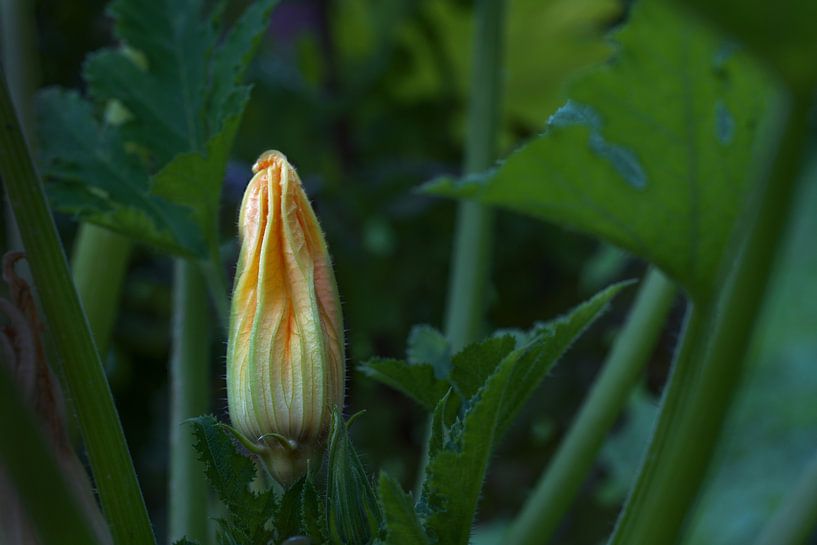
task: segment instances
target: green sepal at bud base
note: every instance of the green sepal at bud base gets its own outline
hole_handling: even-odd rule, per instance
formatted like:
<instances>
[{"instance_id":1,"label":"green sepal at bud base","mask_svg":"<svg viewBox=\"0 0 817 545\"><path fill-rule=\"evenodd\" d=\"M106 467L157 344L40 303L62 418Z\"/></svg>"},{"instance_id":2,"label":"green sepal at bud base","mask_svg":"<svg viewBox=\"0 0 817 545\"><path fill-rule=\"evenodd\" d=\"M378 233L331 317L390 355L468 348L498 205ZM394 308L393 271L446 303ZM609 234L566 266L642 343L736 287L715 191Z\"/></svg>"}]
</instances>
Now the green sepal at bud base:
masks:
<instances>
[{"instance_id":1,"label":"green sepal at bud base","mask_svg":"<svg viewBox=\"0 0 817 545\"><path fill-rule=\"evenodd\" d=\"M338 410L333 410L331 419L327 484L327 518L329 541L334 545L366 545L373 542L379 535L382 519L382 512L372 482L351 442L348 432L347 424Z\"/></svg>"}]
</instances>

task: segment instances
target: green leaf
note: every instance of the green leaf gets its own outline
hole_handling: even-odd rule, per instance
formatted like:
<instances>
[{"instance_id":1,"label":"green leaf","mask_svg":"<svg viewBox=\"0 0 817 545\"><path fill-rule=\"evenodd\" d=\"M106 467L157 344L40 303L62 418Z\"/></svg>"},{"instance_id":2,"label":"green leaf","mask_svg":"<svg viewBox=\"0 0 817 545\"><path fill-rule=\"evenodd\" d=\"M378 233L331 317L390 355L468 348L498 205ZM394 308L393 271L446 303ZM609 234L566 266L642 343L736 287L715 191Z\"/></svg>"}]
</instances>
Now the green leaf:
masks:
<instances>
[{"instance_id":1,"label":"green leaf","mask_svg":"<svg viewBox=\"0 0 817 545\"><path fill-rule=\"evenodd\" d=\"M817 19L817 3L812 1L790 0L771 2L760 0L685 0L678 3L696 10L750 47L789 83L797 91L812 92L817 84L817 65L813 62L817 55L817 38L814 33L814 23Z\"/></svg>"},{"instance_id":2,"label":"green leaf","mask_svg":"<svg viewBox=\"0 0 817 545\"><path fill-rule=\"evenodd\" d=\"M302 529L315 545L326 542L327 538L326 531L326 518L324 504L314 484L308 474L303 488L301 514L302 518Z\"/></svg>"},{"instance_id":3,"label":"green leaf","mask_svg":"<svg viewBox=\"0 0 817 545\"><path fill-rule=\"evenodd\" d=\"M433 541L452 545L468 543L471 529L482 485L497 433L499 415L504 401L512 368L512 364L501 364L480 391L463 420L447 430L446 436L438 439L432 438L431 444L443 445L430 458L426 471L421 504L428 513L425 528ZM442 401L435 411L434 421L444 420L441 415L445 410ZM439 435L438 427L432 429L432 435Z\"/></svg>"},{"instance_id":4,"label":"green leaf","mask_svg":"<svg viewBox=\"0 0 817 545\"><path fill-rule=\"evenodd\" d=\"M274 519L274 526L278 542L284 542L289 539L297 537L309 537L312 543L316 544L326 542L325 521L325 515L321 499L308 473L287 489L284 493Z\"/></svg>"},{"instance_id":5,"label":"green leaf","mask_svg":"<svg viewBox=\"0 0 817 545\"><path fill-rule=\"evenodd\" d=\"M629 23L616 35L621 47L613 62L594 70L571 87L569 102L552 116L544 133L507 158L495 170L459 181L444 178L430 183L424 190L434 194L469 198L521 212L599 236L650 261L687 288L696 300L710 298L720 262L739 210L743 207L756 130L764 111L769 86L756 68L729 43L658 2L636 2Z\"/></svg>"},{"instance_id":6,"label":"green leaf","mask_svg":"<svg viewBox=\"0 0 817 545\"><path fill-rule=\"evenodd\" d=\"M426 517L426 529L429 535L439 543L452 544L467 544L488 463L496 444L513 419L557 360L572 343L601 313L612 298L629 283L619 283L608 288L564 316L542 327L533 341L523 347L507 352L484 383L465 404L466 409L462 417L449 426L445 425L446 399L440 401L435 409L429 447L429 458L420 505ZM490 361L498 354L497 345L512 349L514 345L512 337L499 338L497 343L481 343L492 355L485 361ZM473 359L477 359L477 345L470 349Z\"/></svg>"},{"instance_id":7,"label":"green leaf","mask_svg":"<svg viewBox=\"0 0 817 545\"><path fill-rule=\"evenodd\" d=\"M206 153L191 152L179 154L152 178L152 189L155 194L172 202L182 203L192 208L194 219L209 240L215 240L218 235L217 230L218 207L223 174L226 168L229 157L230 148L240 121L240 115L236 115L225 121L222 131L208 142Z\"/></svg>"},{"instance_id":8,"label":"green leaf","mask_svg":"<svg viewBox=\"0 0 817 545\"><path fill-rule=\"evenodd\" d=\"M382 515L369 477L349 437L347 427L339 411L333 409L329 443L329 459L327 477L327 515L329 540L333 545L356 544L365 545L377 538Z\"/></svg>"},{"instance_id":9,"label":"green leaf","mask_svg":"<svg viewBox=\"0 0 817 545\"><path fill-rule=\"evenodd\" d=\"M201 461L205 466L208 480L215 490L222 501L231 511L238 512L255 501L255 495L250 491L249 486L255 478L256 472L255 466L251 460L239 453L233 442L214 417L208 415L194 418L189 421L193 425L196 442L195 447Z\"/></svg>"},{"instance_id":10,"label":"green leaf","mask_svg":"<svg viewBox=\"0 0 817 545\"><path fill-rule=\"evenodd\" d=\"M407 360L410 365L423 364L431 364L434 369L436 378L443 379L448 375L451 365L451 348L446 338L442 333L428 325L415 325L410 332L407 344Z\"/></svg>"},{"instance_id":11,"label":"green leaf","mask_svg":"<svg viewBox=\"0 0 817 545\"><path fill-rule=\"evenodd\" d=\"M290 537L301 534L302 526L302 503L305 478L304 476L285 491L280 503L280 506L275 516L274 523L278 540L283 541Z\"/></svg>"},{"instance_id":12,"label":"green leaf","mask_svg":"<svg viewBox=\"0 0 817 545\"><path fill-rule=\"evenodd\" d=\"M195 447L201 461L205 466L205 472L208 480L220 499L227 508L230 517L220 521L221 532L228 534L225 539L229 538L243 544L265 543L272 537L270 532L265 529L266 522L276 513L278 507L276 497L271 489L259 494L252 491L250 487L256 476L256 468L254 463L238 451L229 433L213 416L200 416L189 421L194 427Z\"/></svg>"},{"instance_id":13,"label":"green leaf","mask_svg":"<svg viewBox=\"0 0 817 545\"><path fill-rule=\"evenodd\" d=\"M427 458L430 459L445 446L445 442L450 436L450 428L456 421L461 404L457 402L458 398L452 396L453 389L449 389L446 393L439 401L431 415L430 428L430 436L426 447L427 453Z\"/></svg>"},{"instance_id":14,"label":"green leaf","mask_svg":"<svg viewBox=\"0 0 817 545\"><path fill-rule=\"evenodd\" d=\"M115 22L115 35L126 44L127 48L105 49L89 55L84 67L84 76L92 96L98 101L118 100L133 116L122 128L128 138L147 148L158 164L164 164L179 152L200 149L204 142L203 104L208 80L207 61L217 37L214 19L204 16L201 0L157 0L148 5L130 0L114 0L107 9Z\"/></svg>"},{"instance_id":15,"label":"green leaf","mask_svg":"<svg viewBox=\"0 0 817 545\"><path fill-rule=\"evenodd\" d=\"M589 300L576 307L564 315L537 327L538 336L527 345L515 351L517 355L511 379L514 393L503 405L499 420L500 431L504 432L511 424L521 409L556 362L584 332L604 311L615 296L623 289L634 284L634 281L624 281L612 285L601 291Z\"/></svg>"},{"instance_id":16,"label":"green leaf","mask_svg":"<svg viewBox=\"0 0 817 545\"><path fill-rule=\"evenodd\" d=\"M385 472L381 472L379 480L379 495L381 507L383 512L386 530L386 536L384 543L388 545L419 545L430 544L417 516L411 496L405 493L398 482Z\"/></svg>"},{"instance_id":17,"label":"green leaf","mask_svg":"<svg viewBox=\"0 0 817 545\"><path fill-rule=\"evenodd\" d=\"M432 411L440 399L449 390L449 385L446 381L437 379L435 375L435 370L432 365L427 363L410 365L401 360L376 358L362 364L357 368L367 376L392 387L402 392L413 399L428 411Z\"/></svg>"},{"instance_id":18,"label":"green leaf","mask_svg":"<svg viewBox=\"0 0 817 545\"><path fill-rule=\"evenodd\" d=\"M150 189L150 178L144 165L132 154L126 153L119 128L111 125L100 125L94 118L91 105L74 92L49 88L38 96L38 125L49 137L41 139L41 157L48 177L60 181L49 186L49 195L53 205L62 211L72 213L80 219L93 222L127 234L139 233L140 237L167 251L202 255L206 253L205 239L197 224L192 209L179 205L152 193Z\"/></svg>"},{"instance_id":19,"label":"green leaf","mask_svg":"<svg viewBox=\"0 0 817 545\"><path fill-rule=\"evenodd\" d=\"M469 345L454 356L451 377L451 382L462 398L466 400L474 396L504 358L516 348L516 343L514 337L507 335L492 337Z\"/></svg>"},{"instance_id":20,"label":"green leaf","mask_svg":"<svg viewBox=\"0 0 817 545\"><path fill-rule=\"evenodd\" d=\"M241 114L249 91L249 86L238 86L234 84L241 81L264 32L267 28L270 14L278 0L253 1L236 22L222 44L213 52L210 87L206 102L206 109L215 113L210 120L210 130L212 134L220 133L228 119Z\"/></svg>"},{"instance_id":21,"label":"green leaf","mask_svg":"<svg viewBox=\"0 0 817 545\"><path fill-rule=\"evenodd\" d=\"M115 21L115 35L124 45L115 49L104 49L88 56L84 70L91 100L81 99L78 95L47 91L39 98L38 128L44 144L42 166L54 205L61 210L180 255L208 257L217 246L217 211L222 180L235 133L249 95L249 87L239 84L276 0L253 2L225 38L215 10L205 15L202 0L161 0L145 5L134 0L114 0L109 10ZM95 120L93 102L107 111L104 122Z\"/></svg>"}]
</instances>

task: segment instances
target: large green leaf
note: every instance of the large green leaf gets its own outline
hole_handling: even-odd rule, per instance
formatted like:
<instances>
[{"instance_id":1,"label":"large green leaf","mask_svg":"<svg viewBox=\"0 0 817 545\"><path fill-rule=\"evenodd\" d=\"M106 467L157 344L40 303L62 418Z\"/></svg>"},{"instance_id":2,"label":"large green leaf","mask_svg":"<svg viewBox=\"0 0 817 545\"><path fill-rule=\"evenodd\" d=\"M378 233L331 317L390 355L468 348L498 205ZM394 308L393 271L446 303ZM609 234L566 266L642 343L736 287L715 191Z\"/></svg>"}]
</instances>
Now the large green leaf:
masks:
<instances>
[{"instance_id":1,"label":"large green leaf","mask_svg":"<svg viewBox=\"0 0 817 545\"><path fill-rule=\"evenodd\" d=\"M134 155L127 153L118 127L100 124L94 117L91 104L72 91L49 89L38 95L38 123L41 131L47 131L47 138L42 138L41 148L46 177L57 182L48 185L50 201L59 209L79 217L146 240L165 250L203 255L206 251L206 240L195 219L193 210L153 194L150 190L150 177L145 167Z\"/></svg>"},{"instance_id":2,"label":"large green leaf","mask_svg":"<svg viewBox=\"0 0 817 545\"><path fill-rule=\"evenodd\" d=\"M202 0L162 0L146 4L132 0L116 0L110 7L117 37L124 45L90 54L84 72L91 99L87 101L74 94L47 89L39 98L38 130L42 135L42 163L52 200L56 208L176 253L204 256L216 246L216 215L222 181L234 135L250 91L240 81L266 24L268 14L276 0L264 0L251 4L222 41L218 13L204 14ZM94 110L106 111L99 120Z\"/></svg>"},{"instance_id":3,"label":"large green leaf","mask_svg":"<svg viewBox=\"0 0 817 545\"><path fill-rule=\"evenodd\" d=\"M817 65L814 61L817 56L817 36L813 30L817 19L817 2L810 0L785 0L773 2L762 0L679 0L679 4L692 7L746 44L799 92L813 92L817 81Z\"/></svg>"},{"instance_id":4,"label":"large green leaf","mask_svg":"<svg viewBox=\"0 0 817 545\"><path fill-rule=\"evenodd\" d=\"M452 545L468 543L483 481L493 449L516 415L554 364L569 346L599 315L615 295L627 284L621 283L610 287L552 324L541 328L530 342L508 353L489 372L486 366L480 367L489 374L476 392L465 401L463 414L452 421L448 414L448 395L438 403L433 416L432 433L429 442L429 460L424 481L420 509L426 520L426 530L429 536L438 542ZM482 345L495 352L503 343Z\"/></svg>"},{"instance_id":5,"label":"large green leaf","mask_svg":"<svg viewBox=\"0 0 817 545\"><path fill-rule=\"evenodd\" d=\"M522 212L599 236L655 263L698 298L710 297L725 246L743 202L757 126L765 109L768 85L757 69L729 43L660 2L638 2L626 27L616 35L621 48L613 61L593 71L572 86L569 102L552 116L544 133L510 156L493 171L462 180L442 179L430 183L425 190L434 194L470 198Z\"/></svg>"}]
</instances>

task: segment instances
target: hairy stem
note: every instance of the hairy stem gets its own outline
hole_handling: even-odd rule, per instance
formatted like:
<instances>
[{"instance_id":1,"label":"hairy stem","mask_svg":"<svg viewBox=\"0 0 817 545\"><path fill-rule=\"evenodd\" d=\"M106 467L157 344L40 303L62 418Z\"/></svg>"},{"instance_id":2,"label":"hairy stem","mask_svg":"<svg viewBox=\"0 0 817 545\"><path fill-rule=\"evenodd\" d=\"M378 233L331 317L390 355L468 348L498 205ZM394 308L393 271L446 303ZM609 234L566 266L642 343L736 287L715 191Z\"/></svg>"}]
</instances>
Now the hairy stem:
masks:
<instances>
[{"instance_id":1,"label":"hairy stem","mask_svg":"<svg viewBox=\"0 0 817 545\"><path fill-rule=\"evenodd\" d=\"M675 285L655 269L651 269L643 282L625 325L617 337L605 364L591 391L549 466L529 497L522 511L512 525L506 543L514 545L530 545L546 543L552 536L575 497L594 462L607 434L619 415L655 347L677 292Z\"/></svg>"},{"instance_id":2,"label":"hairy stem","mask_svg":"<svg viewBox=\"0 0 817 545\"><path fill-rule=\"evenodd\" d=\"M719 436L724 418L743 371L743 363L772 269L790 213L792 198L806 152L812 103L810 94L794 96L781 115L781 137L777 140L768 169L749 208L735 245L736 252L725 275L716 305L706 307L703 328L694 338L690 369L684 381L672 381L666 395L681 399L676 409L666 414L662 407L658 427L634 488L610 540L614 544L675 543L685 516L698 492Z\"/></svg>"},{"instance_id":3,"label":"hairy stem","mask_svg":"<svg viewBox=\"0 0 817 545\"><path fill-rule=\"evenodd\" d=\"M461 202L459 206L448 291L446 331L453 350L458 351L478 336L484 319L485 296L490 268L490 257L492 242L492 211L483 205L471 202ZM473 52L471 94L468 115L465 166L466 173L480 172L490 167L494 160L500 112L500 96L505 2L501 0L481 0L476 3L476 26Z\"/></svg>"},{"instance_id":4,"label":"hairy stem","mask_svg":"<svg viewBox=\"0 0 817 545\"><path fill-rule=\"evenodd\" d=\"M208 410L211 319L209 313L207 285L197 264L181 259L176 261L174 272L174 341L170 375L171 395L169 507L169 536L172 542L187 536L203 544L207 541L208 509L208 494L203 470L194 450L192 429L184 423L188 419L203 414Z\"/></svg>"},{"instance_id":5,"label":"hairy stem","mask_svg":"<svg viewBox=\"0 0 817 545\"><path fill-rule=\"evenodd\" d=\"M88 223L80 225L72 255L73 279L100 354L106 354L118 308L121 290L132 248L132 244L129 239L104 228Z\"/></svg>"},{"instance_id":6,"label":"hairy stem","mask_svg":"<svg viewBox=\"0 0 817 545\"><path fill-rule=\"evenodd\" d=\"M45 196L42 183L36 173L9 96L3 75L0 79L0 173L16 217L51 337L62 365L64 377L77 414L99 496L117 545L154 543L154 536L116 409L89 326L81 307Z\"/></svg>"}]
</instances>

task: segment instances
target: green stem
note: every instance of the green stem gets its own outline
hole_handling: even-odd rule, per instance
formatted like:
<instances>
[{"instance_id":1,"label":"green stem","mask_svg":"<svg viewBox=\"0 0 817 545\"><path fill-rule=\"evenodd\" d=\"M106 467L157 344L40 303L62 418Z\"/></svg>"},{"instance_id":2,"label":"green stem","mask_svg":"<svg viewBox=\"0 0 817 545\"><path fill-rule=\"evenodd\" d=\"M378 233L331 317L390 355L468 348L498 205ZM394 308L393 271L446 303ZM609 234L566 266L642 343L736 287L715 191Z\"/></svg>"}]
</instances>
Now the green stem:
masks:
<instances>
[{"instance_id":1,"label":"green stem","mask_svg":"<svg viewBox=\"0 0 817 545\"><path fill-rule=\"evenodd\" d=\"M484 319L485 297L490 267L490 255L492 243L492 211L481 204L463 201L459 206L447 303L446 332L453 350L458 351L478 336ZM501 75L505 2L501 0L479 0L476 5L476 27L474 36L472 90L468 115L465 166L466 173L480 172L490 167L494 161L500 111Z\"/></svg>"},{"instance_id":2,"label":"green stem","mask_svg":"<svg viewBox=\"0 0 817 545\"><path fill-rule=\"evenodd\" d=\"M624 327L617 337L605 364L589 395L549 466L529 497L521 513L511 526L506 543L514 545L535 545L546 543L552 536L578 492L594 462L607 434L624 406L657 342L677 292L676 286L656 269L651 269L646 276Z\"/></svg>"},{"instance_id":3,"label":"green stem","mask_svg":"<svg viewBox=\"0 0 817 545\"><path fill-rule=\"evenodd\" d=\"M227 336L229 327L229 295L227 287L227 282L218 252L214 252L211 261L200 262L201 273L205 278L207 287L214 306L216 310L216 315L222 331L225 337Z\"/></svg>"},{"instance_id":4,"label":"green stem","mask_svg":"<svg viewBox=\"0 0 817 545\"><path fill-rule=\"evenodd\" d=\"M36 87L38 62L36 45L34 11L34 4L25 0L0 0L0 49L10 93L24 131L27 136L31 136L31 122L33 118L33 103L32 98Z\"/></svg>"},{"instance_id":5,"label":"green stem","mask_svg":"<svg viewBox=\"0 0 817 545\"><path fill-rule=\"evenodd\" d=\"M169 504L169 535L171 542L186 536L204 544L207 540L208 510L208 493L203 470L193 447L193 433L185 421L208 411L209 387L210 339L211 326L206 283L197 265L187 260L177 260L174 272L174 344L170 372L171 395Z\"/></svg>"},{"instance_id":6,"label":"green stem","mask_svg":"<svg viewBox=\"0 0 817 545\"><path fill-rule=\"evenodd\" d=\"M492 239L493 211L479 203L463 201L459 204L446 308L446 334L453 351L457 352L478 337L484 320L485 302L490 266ZM494 161L499 121L505 4L504 0L479 0L475 7L475 28L473 51L471 93L469 106L464 167L466 173L480 172L490 167ZM428 457L426 448L422 453L415 490L419 498ZM431 435L431 418L426 425L426 445Z\"/></svg>"},{"instance_id":7,"label":"green stem","mask_svg":"<svg viewBox=\"0 0 817 545\"><path fill-rule=\"evenodd\" d=\"M48 444L40 431L41 427L28 406L20 396L19 389L5 365L0 364L0 451L0 467L13 484L19 498L39 538L38 543L45 545L92 545L100 543L75 493L69 486L53 455L53 446Z\"/></svg>"},{"instance_id":8,"label":"green stem","mask_svg":"<svg viewBox=\"0 0 817 545\"><path fill-rule=\"evenodd\" d=\"M804 545L817 527L817 453L815 453L804 472L798 479L793 491L789 493L770 521L766 525L754 545Z\"/></svg>"},{"instance_id":9,"label":"green stem","mask_svg":"<svg viewBox=\"0 0 817 545\"><path fill-rule=\"evenodd\" d=\"M671 382L667 396L680 398L677 409L665 415L662 407L657 430L633 492L620 518L610 544L672 543L677 540L682 522L697 494L716 445L726 413L743 370L743 363L770 275L790 213L792 198L806 152L812 103L809 95L795 95L782 116L782 137L777 140L769 170L762 182L745 218L746 223L736 246L736 257L727 261L730 265L716 306L706 307L702 332L694 337L689 371L685 380ZM674 390L679 387L684 390L676 396Z\"/></svg>"},{"instance_id":10,"label":"green stem","mask_svg":"<svg viewBox=\"0 0 817 545\"><path fill-rule=\"evenodd\" d=\"M68 391L76 410L99 496L117 545L154 543L154 536L110 389L86 319L83 313L45 196L42 183L36 173L2 76L0 80L0 174L14 210L51 337L62 365Z\"/></svg>"},{"instance_id":11,"label":"green stem","mask_svg":"<svg viewBox=\"0 0 817 545\"><path fill-rule=\"evenodd\" d=\"M684 400L689 392L696 370L696 362L693 356L695 344L700 336L704 334L704 312L690 303L685 320L683 330L680 336L681 340L674 357L672 365L672 372L662 397L659 414L648 449L643 458L640 470L640 478L653 472L665 449L666 443L658 438L668 436L678 417L679 412L683 406ZM637 489L628 499L628 505L632 504L635 512L635 504L639 501ZM627 515L623 513L622 517Z\"/></svg>"},{"instance_id":12,"label":"green stem","mask_svg":"<svg viewBox=\"0 0 817 545\"><path fill-rule=\"evenodd\" d=\"M121 290L132 248L132 244L129 239L104 228L86 222L79 227L72 256L73 279L100 354L106 353L118 309Z\"/></svg>"},{"instance_id":13,"label":"green stem","mask_svg":"<svg viewBox=\"0 0 817 545\"><path fill-rule=\"evenodd\" d=\"M39 61L36 46L34 11L34 3L27 0L0 0L0 52L2 52L2 65L5 69L9 91L24 133L30 142L32 137L33 97L36 85ZM22 249L22 241L9 202L4 203L5 226L6 230L4 234L8 249Z\"/></svg>"}]
</instances>

